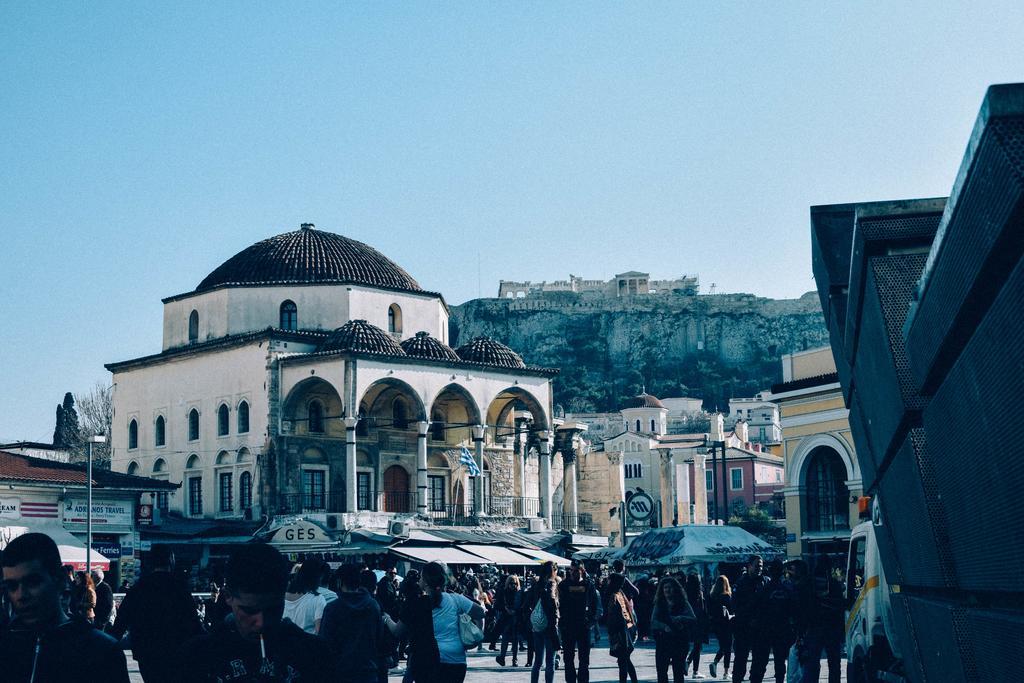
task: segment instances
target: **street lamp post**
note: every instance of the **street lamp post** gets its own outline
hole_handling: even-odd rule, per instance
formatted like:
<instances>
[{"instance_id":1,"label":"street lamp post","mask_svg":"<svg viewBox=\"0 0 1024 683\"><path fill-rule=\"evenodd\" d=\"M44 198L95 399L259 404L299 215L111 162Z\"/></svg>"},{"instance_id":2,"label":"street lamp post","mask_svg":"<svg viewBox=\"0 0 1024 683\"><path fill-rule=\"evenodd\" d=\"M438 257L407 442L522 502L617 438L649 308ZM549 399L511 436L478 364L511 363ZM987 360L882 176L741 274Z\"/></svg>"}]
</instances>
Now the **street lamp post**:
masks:
<instances>
[{"instance_id":1,"label":"street lamp post","mask_svg":"<svg viewBox=\"0 0 1024 683\"><path fill-rule=\"evenodd\" d=\"M91 572L92 521L92 474L93 444L106 443L106 437L101 434L88 437L87 442L88 453L87 460L87 502L86 531L86 572Z\"/></svg>"}]
</instances>

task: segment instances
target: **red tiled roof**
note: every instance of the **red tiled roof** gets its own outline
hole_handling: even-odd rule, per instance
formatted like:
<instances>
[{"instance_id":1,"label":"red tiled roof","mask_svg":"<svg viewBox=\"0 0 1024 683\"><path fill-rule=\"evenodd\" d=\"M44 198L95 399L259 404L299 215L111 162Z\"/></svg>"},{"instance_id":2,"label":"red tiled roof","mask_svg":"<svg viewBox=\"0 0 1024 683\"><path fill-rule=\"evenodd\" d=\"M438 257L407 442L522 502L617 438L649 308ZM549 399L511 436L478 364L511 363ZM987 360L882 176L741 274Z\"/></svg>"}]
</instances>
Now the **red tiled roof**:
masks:
<instances>
[{"instance_id":1,"label":"red tiled roof","mask_svg":"<svg viewBox=\"0 0 1024 683\"><path fill-rule=\"evenodd\" d=\"M0 481L15 481L62 485L85 486L87 482L85 465L63 463L4 451L0 451ZM134 489L151 491L176 489L181 485L154 479L103 470L93 469L93 487Z\"/></svg>"}]
</instances>

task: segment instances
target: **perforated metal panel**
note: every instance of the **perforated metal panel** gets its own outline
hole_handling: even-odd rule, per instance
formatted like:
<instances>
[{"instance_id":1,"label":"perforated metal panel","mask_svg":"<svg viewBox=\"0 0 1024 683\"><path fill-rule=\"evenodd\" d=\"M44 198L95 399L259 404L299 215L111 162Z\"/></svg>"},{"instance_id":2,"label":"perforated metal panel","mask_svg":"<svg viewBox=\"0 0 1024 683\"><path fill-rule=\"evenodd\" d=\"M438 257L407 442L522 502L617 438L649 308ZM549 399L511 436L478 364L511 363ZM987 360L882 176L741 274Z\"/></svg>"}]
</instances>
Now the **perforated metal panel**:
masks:
<instances>
[{"instance_id":1,"label":"perforated metal panel","mask_svg":"<svg viewBox=\"0 0 1024 683\"><path fill-rule=\"evenodd\" d=\"M857 458L861 473L863 490L867 492L875 485L878 466L877 459L871 440L871 436L866 427L858 394L854 394L850 403L848 418L856 450Z\"/></svg>"},{"instance_id":2,"label":"perforated metal panel","mask_svg":"<svg viewBox=\"0 0 1024 683\"><path fill-rule=\"evenodd\" d=\"M973 656L973 662L981 681L1014 681L1024 678L1024 621L1024 615L1008 611L975 609L968 611L966 616L967 630Z\"/></svg>"},{"instance_id":3,"label":"perforated metal panel","mask_svg":"<svg viewBox=\"0 0 1024 683\"><path fill-rule=\"evenodd\" d=\"M959 643L953 621L953 605L943 601L911 596L906 597L921 658L921 664L927 681L931 682L950 683L970 680L963 666Z\"/></svg>"},{"instance_id":4,"label":"perforated metal panel","mask_svg":"<svg viewBox=\"0 0 1024 683\"><path fill-rule=\"evenodd\" d=\"M993 120L985 131L975 153L969 177L946 216L947 223L940 227L941 238L935 248L937 257L908 334L909 346L913 349L912 366L916 379L928 393L935 389L966 343L998 291L999 284L1020 257L1024 244L1021 233L1024 228L1024 186L1021 160L1024 155L1024 118Z\"/></svg>"},{"instance_id":5,"label":"perforated metal panel","mask_svg":"<svg viewBox=\"0 0 1024 683\"><path fill-rule=\"evenodd\" d=\"M879 499L884 515L884 524L891 534L904 585L950 588L955 586L954 564L946 536L946 518L945 501L940 498L935 482L923 429L914 429L908 434L902 446L896 453L878 485Z\"/></svg>"},{"instance_id":6,"label":"perforated metal panel","mask_svg":"<svg viewBox=\"0 0 1024 683\"><path fill-rule=\"evenodd\" d=\"M1018 505L1024 486L1024 459L1018 449L1015 429L1019 422L1020 397L1024 384L1024 261L1020 262L923 414L929 443L939 445L932 449L938 493L946 500L963 508L963 514L951 515L948 521L950 543L956 556L970 559L956 570L962 587L980 590L1024 591L1024 517Z\"/></svg>"},{"instance_id":7,"label":"perforated metal panel","mask_svg":"<svg viewBox=\"0 0 1024 683\"><path fill-rule=\"evenodd\" d=\"M923 401L916 391L907 361L902 333L913 290L927 258L923 253L874 257L870 259L864 290L858 352L853 368L854 391L862 395L861 403L864 426L870 433L875 458L879 467L885 454L898 445L894 443L909 411L920 411Z\"/></svg>"},{"instance_id":8,"label":"perforated metal panel","mask_svg":"<svg viewBox=\"0 0 1024 683\"><path fill-rule=\"evenodd\" d=\"M818 287L822 308L826 316L826 324L831 324L830 295L844 288L848 282L854 223L854 205L846 205L821 206L811 207L811 241L812 271ZM844 321L842 315L837 321L839 329L843 329Z\"/></svg>"}]
</instances>

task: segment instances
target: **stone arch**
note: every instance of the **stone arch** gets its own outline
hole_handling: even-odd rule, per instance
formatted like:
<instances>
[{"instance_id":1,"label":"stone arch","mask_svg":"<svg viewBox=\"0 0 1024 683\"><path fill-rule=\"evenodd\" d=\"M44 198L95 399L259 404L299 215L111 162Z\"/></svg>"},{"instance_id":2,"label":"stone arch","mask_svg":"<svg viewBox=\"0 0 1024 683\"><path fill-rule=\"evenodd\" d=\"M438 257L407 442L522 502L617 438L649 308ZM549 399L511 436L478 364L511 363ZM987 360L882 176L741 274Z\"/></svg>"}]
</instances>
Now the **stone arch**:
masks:
<instances>
[{"instance_id":1,"label":"stone arch","mask_svg":"<svg viewBox=\"0 0 1024 683\"><path fill-rule=\"evenodd\" d=\"M324 465L328 464L328 458L326 453L322 449L312 446L305 449L302 454L301 460L302 464L317 464Z\"/></svg>"},{"instance_id":2,"label":"stone arch","mask_svg":"<svg viewBox=\"0 0 1024 683\"><path fill-rule=\"evenodd\" d=\"M245 463L251 461L251 454L248 448L242 447L244 448L239 449L237 455L236 459L236 463Z\"/></svg>"},{"instance_id":3,"label":"stone arch","mask_svg":"<svg viewBox=\"0 0 1024 683\"><path fill-rule=\"evenodd\" d=\"M477 402L466 388L456 383L451 383L439 390L435 395L430 403L431 427L434 440L442 440L446 443L458 443L471 438L471 425L477 425L482 424L482 416ZM435 428L434 421L438 415L442 416L446 426L440 429ZM441 434L443 428L443 438L437 439Z\"/></svg>"},{"instance_id":4,"label":"stone arch","mask_svg":"<svg viewBox=\"0 0 1024 683\"><path fill-rule=\"evenodd\" d=\"M153 463L152 473L154 474L161 473L166 471L166 462L163 458L159 458Z\"/></svg>"},{"instance_id":5,"label":"stone arch","mask_svg":"<svg viewBox=\"0 0 1024 683\"><path fill-rule=\"evenodd\" d=\"M139 469L140 467L137 461L131 461L128 466L126 472L129 475L138 475Z\"/></svg>"},{"instance_id":6,"label":"stone arch","mask_svg":"<svg viewBox=\"0 0 1024 683\"><path fill-rule=\"evenodd\" d=\"M200 469L200 458L198 454L193 453L187 458L185 469L187 470Z\"/></svg>"},{"instance_id":7,"label":"stone arch","mask_svg":"<svg viewBox=\"0 0 1024 683\"><path fill-rule=\"evenodd\" d=\"M310 418L310 406L319 406L323 432L315 432L318 438L329 437L344 438L344 428L341 418L344 413L344 406L340 394L331 383L319 377L310 377L293 386L284 402L282 413L284 422L289 426L292 434L299 435L309 434Z\"/></svg>"},{"instance_id":8,"label":"stone arch","mask_svg":"<svg viewBox=\"0 0 1024 683\"><path fill-rule=\"evenodd\" d=\"M367 387L360 401L359 416L370 418L385 416L390 422L392 415L393 398L402 397L409 409L407 416L409 422L426 421L427 417L424 404L419 394L407 383L398 379L388 377L376 381Z\"/></svg>"},{"instance_id":9,"label":"stone arch","mask_svg":"<svg viewBox=\"0 0 1024 683\"><path fill-rule=\"evenodd\" d=\"M791 457L787 484L794 487L802 487L806 485L807 471L811 460L810 456L812 452L821 447L826 447L832 449L838 454L846 469L847 480L851 482L858 482L862 478L856 458L844 440L831 433L820 433L803 438Z\"/></svg>"},{"instance_id":10,"label":"stone arch","mask_svg":"<svg viewBox=\"0 0 1024 683\"><path fill-rule=\"evenodd\" d=\"M223 450L218 453L215 463L217 465L222 465L231 464L231 457L227 450Z\"/></svg>"},{"instance_id":11,"label":"stone arch","mask_svg":"<svg viewBox=\"0 0 1024 683\"><path fill-rule=\"evenodd\" d=\"M488 405L486 416L486 423L494 438L510 432L514 427L514 412L520 410L528 412L532 419L532 429L536 431L545 431L550 428L547 412L544 405L531 393L519 387L509 387L496 394Z\"/></svg>"}]
</instances>

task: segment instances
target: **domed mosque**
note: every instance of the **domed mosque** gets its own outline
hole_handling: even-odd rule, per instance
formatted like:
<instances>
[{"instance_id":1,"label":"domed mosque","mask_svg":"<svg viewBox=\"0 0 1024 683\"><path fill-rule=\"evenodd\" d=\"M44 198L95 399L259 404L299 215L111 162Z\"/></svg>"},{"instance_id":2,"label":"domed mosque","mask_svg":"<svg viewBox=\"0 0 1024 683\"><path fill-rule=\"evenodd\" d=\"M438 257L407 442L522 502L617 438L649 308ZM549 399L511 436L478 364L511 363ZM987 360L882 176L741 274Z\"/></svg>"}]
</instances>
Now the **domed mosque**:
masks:
<instances>
[{"instance_id":1,"label":"domed mosque","mask_svg":"<svg viewBox=\"0 0 1024 683\"><path fill-rule=\"evenodd\" d=\"M454 350L449 345L449 309L441 293L426 291L407 271L367 244L304 223L300 228L257 242L224 261L190 291L163 299L163 344L160 353L108 364L114 382L113 469L183 483L178 493L153 501L164 517L212 521L309 518L337 532L402 514L437 523L494 516L543 516L552 526L551 446L552 442L551 381L557 370L528 366L519 354L493 338L472 338Z\"/></svg>"}]
</instances>

